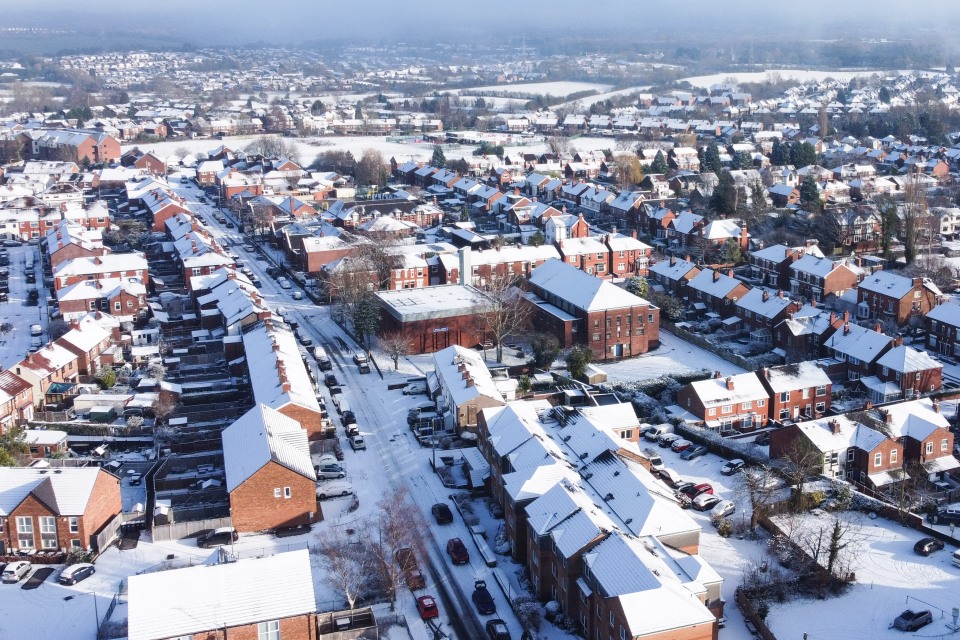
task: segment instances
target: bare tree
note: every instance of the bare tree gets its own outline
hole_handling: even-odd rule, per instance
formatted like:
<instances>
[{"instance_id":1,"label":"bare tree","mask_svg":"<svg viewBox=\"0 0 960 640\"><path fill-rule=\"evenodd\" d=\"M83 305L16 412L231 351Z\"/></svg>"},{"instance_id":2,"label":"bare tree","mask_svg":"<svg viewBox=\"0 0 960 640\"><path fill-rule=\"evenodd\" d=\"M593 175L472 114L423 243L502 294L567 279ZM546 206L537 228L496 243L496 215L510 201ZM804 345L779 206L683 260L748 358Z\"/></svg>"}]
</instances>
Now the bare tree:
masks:
<instances>
[{"instance_id":1,"label":"bare tree","mask_svg":"<svg viewBox=\"0 0 960 640\"><path fill-rule=\"evenodd\" d=\"M900 211L901 221L901 240L904 246L904 255L907 265L912 264L918 255L921 229L928 211L927 198L920 178L921 174L918 168L910 174L910 179L904 189L905 198L903 206Z\"/></svg>"},{"instance_id":2,"label":"bare tree","mask_svg":"<svg viewBox=\"0 0 960 640\"><path fill-rule=\"evenodd\" d=\"M378 345L393 361L395 371L398 370L399 359L409 354L410 337L404 331L395 331L382 336L378 339Z\"/></svg>"},{"instance_id":3,"label":"bare tree","mask_svg":"<svg viewBox=\"0 0 960 640\"><path fill-rule=\"evenodd\" d=\"M893 242L899 225L899 217L896 203L888 194L879 194L873 198L873 202L880 220L880 240L884 258L891 259Z\"/></svg>"},{"instance_id":4,"label":"bare tree","mask_svg":"<svg viewBox=\"0 0 960 640\"><path fill-rule=\"evenodd\" d=\"M751 508L750 531L754 532L760 519L767 514L767 509L772 502L778 486L778 478L768 466L762 465L751 468L740 473L736 483L735 494L744 502L748 502Z\"/></svg>"},{"instance_id":5,"label":"bare tree","mask_svg":"<svg viewBox=\"0 0 960 640\"><path fill-rule=\"evenodd\" d=\"M569 154L570 150L570 145L569 138L562 136L552 136L547 139L548 147L552 153L558 156Z\"/></svg>"},{"instance_id":6,"label":"bare tree","mask_svg":"<svg viewBox=\"0 0 960 640\"><path fill-rule=\"evenodd\" d=\"M383 157L382 153L373 149L366 149L360 159L357 163L355 175L358 184L380 187L386 184L389 171L388 166Z\"/></svg>"},{"instance_id":7,"label":"bare tree","mask_svg":"<svg viewBox=\"0 0 960 640\"><path fill-rule=\"evenodd\" d=\"M371 551L373 545L366 534L370 529L369 523L357 524L357 537L351 537L339 531L324 537L316 547L311 548L311 552L323 558L323 567L329 586L343 594L351 611L355 608L356 603L368 582L377 561L376 554Z\"/></svg>"},{"instance_id":8,"label":"bare tree","mask_svg":"<svg viewBox=\"0 0 960 640\"><path fill-rule=\"evenodd\" d=\"M496 350L496 362L503 362L503 343L510 336L518 337L527 331L531 320L533 307L524 299L520 290L516 285L516 278L503 274L494 274L484 289L488 299L483 308L477 310L476 317L482 330L490 336Z\"/></svg>"},{"instance_id":9,"label":"bare tree","mask_svg":"<svg viewBox=\"0 0 960 640\"><path fill-rule=\"evenodd\" d=\"M803 497L806 480L811 477L822 473L824 464L823 453L805 440L795 442L784 454L779 461L780 470L791 486L792 494L791 496L794 508L803 508Z\"/></svg>"},{"instance_id":10,"label":"bare tree","mask_svg":"<svg viewBox=\"0 0 960 640\"><path fill-rule=\"evenodd\" d=\"M414 522L410 517L407 492L401 486L384 496L378 505L377 540L372 546L377 560L376 570L380 575L379 583L387 590L391 601L391 609L395 604L398 590L402 588L405 578L405 572L416 568L415 553L418 538ZM399 555L403 555L407 563L401 567ZM408 554L397 554L402 549L407 550Z\"/></svg>"},{"instance_id":11,"label":"bare tree","mask_svg":"<svg viewBox=\"0 0 960 640\"><path fill-rule=\"evenodd\" d=\"M614 163L618 185L622 189L626 190L639 183L643 180L644 176L643 169L638 157L634 154L620 154L614 157Z\"/></svg>"}]
</instances>

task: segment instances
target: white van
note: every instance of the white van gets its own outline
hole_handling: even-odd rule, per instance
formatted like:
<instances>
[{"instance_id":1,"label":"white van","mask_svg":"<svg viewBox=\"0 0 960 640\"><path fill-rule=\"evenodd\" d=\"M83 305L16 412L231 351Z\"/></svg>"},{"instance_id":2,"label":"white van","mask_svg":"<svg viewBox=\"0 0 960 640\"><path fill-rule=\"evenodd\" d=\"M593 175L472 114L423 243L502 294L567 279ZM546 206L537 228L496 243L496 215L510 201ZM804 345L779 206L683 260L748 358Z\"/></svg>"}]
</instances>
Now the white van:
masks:
<instances>
[{"instance_id":1,"label":"white van","mask_svg":"<svg viewBox=\"0 0 960 640\"><path fill-rule=\"evenodd\" d=\"M644 438L652 442L657 441L663 435L674 432L674 426L668 423L662 423L644 433Z\"/></svg>"},{"instance_id":2,"label":"white van","mask_svg":"<svg viewBox=\"0 0 960 640\"><path fill-rule=\"evenodd\" d=\"M652 473L664 468L664 464L660 455L653 449L648 448L643 450L643 455L646 456L650 463Z\"/></svg>"},{"instance_id":3,"label":"white van","mask_svg":"<svg viewBox=\"0 0 960 640\"><path fill-rule=\"evenodd\" d=\"M337 407L338 411L341 416L345 413L352 410L350 406L346 399L342 399L342 396L337 396L341 398L337 403Z\"/></svg>"}]
</instances>

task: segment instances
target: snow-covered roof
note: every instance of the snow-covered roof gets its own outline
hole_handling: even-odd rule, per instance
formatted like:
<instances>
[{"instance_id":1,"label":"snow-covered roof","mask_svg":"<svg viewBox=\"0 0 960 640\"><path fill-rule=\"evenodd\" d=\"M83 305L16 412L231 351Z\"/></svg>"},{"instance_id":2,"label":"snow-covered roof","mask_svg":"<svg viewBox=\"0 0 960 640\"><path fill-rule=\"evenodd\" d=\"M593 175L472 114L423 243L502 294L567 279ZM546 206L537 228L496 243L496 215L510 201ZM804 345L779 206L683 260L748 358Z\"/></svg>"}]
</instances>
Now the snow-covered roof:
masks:
<instances>
[{"instance_id":1,"label":"snow-covered roof","mask_svg":"<svg viewBox=\"0 0 960 640\"><path fill-rule=\"evenodd\" d=\"M85 322L72 329L58 339L58 342L67 343L84 352L89 352L104 341L110 339L110 332L95 323L89 322Z\"/></svg>"},{"instance_id":2,"label":"snow-covered roof","mask_svg":"<svg viewBox=\"0 0 960 640\"><path fill-rule=\"evenodd\" d=\"M939 404L935 405L930 398L916 400L887 405L878 410L881 422L885 420L884 413L888 416L887 425L893 431L894 437L906 436L919 441L924 441L937 429L945 429L949 427L949 421L939 410Z\"/></svg>"},{"instance_id":3,"label":"snow-covered roof","mask_svg":"<svg viewBox=\"0 0 960 640\"><path fill-rule=\"evenodd\" d=\"M704 405L708 406L739 403L759 399L765 399L769 396L766 390L755 373L750 372L726 377L715 377L690 383L694 391Z\"/></svg>"},{"instance_id":4,"label":"snow-covered roof","mask_svg":"<svg viewBox=\"0 0 960 640\"><path fill-rule=\"evenodd\" d=\"M926 314L926 318L947 324L953 326L960 326L960 303L951 300L937 306L932 309Z\"/></svg>"},{"instance_id":5,"label":"snow-covered roof","mask_svg":"<svg viewBox=\"0 0 960 640\"><path fill-rule=\"evenodd\" d=\"M863 362L873 362L891 342L891 338L882 333L856 325L848 324L834 333L827 340L825 347L848 357L852 357Z\"/></svg>"},{"instance_id":6,"label":"snow-covered roof","mask_svg":"<svg viewBox=\"0 0 960 640\"><path fill-rule=\"evenodd\" d=\"M790 265L790 269L798 273L804 273L813 275L819 277L825 277L835 269L840 266L848 266L843 262L838 263L824 257L807 254Z\"/></svg>"},{"instance_id":7,"label":"snow-covered roof","mask_svg":"<svg viewBox=\"0 0 960 640\"><path fill-rule=\"evenodd\" d=\"M878 366L886 367L896 372L905 373L919 372L942 367L942 365L924 351L919 351L905 345L901 345L888 350L877 362Z\"/></svg>"},{"instance_id":8,"label":"snow-covered roof","mask_svg":"<svg viewBox=\"0 0 960 640\"><path fill-rule=\"evenodd\" d=\"M773 318L781 313L792 304L790 299L780 292L780 295L772 295L765 290L759 288L755 288L750 290L741 298L736 302L736 306L739 308L765 318Z\"/></svg>"},{"instance_id":9,"label":"snow-covered roof","mask_svg":"<svg viewBox=\"0 0 960 640\"><path fill-rule=\"evenodd\" d=\"M257 404L222 432L227 489L230 493L271 461L312 480L317 480L311 460L307 433L297 421L263 404Z\"/></svg>"},{"instance_id":10,"label":"snow-covered roof","mask_svg":"<svg viewBox=\"0 0 960 640\"><path fill-rule=\"evenodd\" d=\"M248 329L243 333L244 353L249 366L251 384L255 401L277 409L289 403L295 404L319 412L319 405L313 390L313 386L301 357L296 339L287 325L281 322L270 320ZM284 382L289 383L289 388L285 388Z\"/></svg>"},{"instance_id":11,"label":"snow-covered roof","mask_svg":"<svg viewBox=\"0 0 960 640\"><path fill-rule=\"evenodd\" d=\"M860 289L880 294L898 299L901 299L910 293L914 287L913 279L887 271L878 271L865 278L859 285ZM928 288L936 289L935 293L939 295L939 291L931 281L924 279L922 285Z\"/></svg>"},{"instance_id":12,"label":"snow-covered roof","mask_svg":"<svg viewBox=\"0 0 960 640\"><path fill-rule=\"evenodd\" d=\"M671 281L676 281L688 274L692 269L699 269L695 264L689 261L675 258L669 258L671 259L659 261L650 267L649 271Z\"/></svg>"},{"instance_id":13,"label":"snow-covered roof","mask_svg":"<svg viewBox=\"0 0 960 640\"><path fill-rule=\"evenodd\" d=\"M774 393L830 385L831 383L829 376L813 361L804 361L800 363L771 368L764 371L767 384Z\"/></svg>"},{"instance_id":14,"label":"snow-covered roof","mask_svg":"<svg viewBox=\"0 0 960 640\"><path fill-rule=\"evenodd\" d=\"M101 469L97 468L78 468L44 469L29 467L0 467L0 515L8 516L31 492L58 515L67 516L83 515Z\"/></svg>"},{"instance_id":15,"label":"snow-covered roof","mask_svg":"<svg viewBox=\"0 0 960 640\"><path fill-rule=\"evenodd\" d=\"M689 279L688 286L695 291L700 291L714 298L725 298L743 283L736 278L710 269L704 269L690 280Z\"/></svg>"},{"instance_id":16,"label":"snow-covered roof","mask_svg":"<svg viewBox=\"0 0 960 640\"><path fill-rule=\"evenodd\" d=\"M157 640L180 637L271 620L281 620L316 612L317 608L309 552L302 550L220 564L203 565L131 576L128 580L128 640Z\"/></svg>"},{"instance_id":17,"label":"snow-covered roof","mask_svg":"<svg viewBox=\"0 0 960 640\"><path fill-rule=\"evenodd\" d=\"M482 357L476 351L455 345L434 353L434 369L443 388L450 396L455 405L459 406L479 396L485 396L502 403L505 399L497 387ZM463 378L463 372L469 373L469 380ZM462 365L463 371L459 370Z\"/></svg>"},{"instance_id":18,"label":"snow-covered roof","mask_svg":"<svg viewBox=\"0 0 960 640\"><path fill-rule=\"evenodd\" d=\"M840 415L832 417L800 422L795 425L809 440L818 449L823 452L842 451L854 446L864 451L870 452L888 438L884 434L852 420L844 416Z\"/></svg>"},{"instance_id":19,"label":"snow-covered roof","mask_svg":"<svg viewBox=\"0 0 960 640\"><path fill-rule=\"evenodd\" d=\"M592 311L650 305L647 301L626 291L615 285L558 260L548 260L533 270L530 277L530 283L551 295L567 302L583 311Z\"/></svg>"}]
</instances>

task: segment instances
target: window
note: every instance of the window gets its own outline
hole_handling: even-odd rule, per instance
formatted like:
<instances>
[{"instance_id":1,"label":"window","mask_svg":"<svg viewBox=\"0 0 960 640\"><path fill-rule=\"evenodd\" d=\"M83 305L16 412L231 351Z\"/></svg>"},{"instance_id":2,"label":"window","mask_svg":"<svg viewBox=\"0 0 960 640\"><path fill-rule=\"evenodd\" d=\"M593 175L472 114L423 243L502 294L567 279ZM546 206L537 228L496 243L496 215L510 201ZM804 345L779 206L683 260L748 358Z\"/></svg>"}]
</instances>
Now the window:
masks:
<instances>
[{"instance_id":1,"label":"window","mask_svg":"<svg viewBox=\"0 0 960 640\"><path fill-rule=\"evenodd\" d=\"M850 463L854 462L855 456L855 451L853 448L849 449L848 448L847 457L847 462Z\"/></svg>"},{"instance_id":2,"label":"window","mask_svg":"<svg viewBox=\"0 0 960 640\"><path fill-rule=\"evenodd\" d=\"M741 403L741 409L744 410L749 410L753 407L751 402L743 402L745 403Z\"/></svg>"},{"instance_id":3,"label":"window","mask_svg":"<svg viewBox=\"0 0 960 640\"><path fill-rule=\"evenodd\" d=\"M810 396L810 392L809 388L804 388L802 391L802 399L809 399Z\"/></svg>"},{"instance_id":4,"label":"window","mask_svg":"<svg viewBox=\"0 0 960 640\"><path fill-rule=\"evenodd\" d=\"M896 449L890 451L889 456L889 460L891 464L896 463L898 458L898 453Z\"/></svg>"},{"instance_id":5,"label":"window","mask_svg":"<svg viewBox=\"0 0 960 640\"><path fill-rule=\"evenodd\" d=\"M654 314L650 313L652 314L648 314L648 323L653 323L654 321Z\"/></svg>"},{"instance_id":6,"label":"window","mask_svg":"<svg viewBox=\"0 0 960 640\"><path fill-rule=\"evenodd\" d=\"M280 489L279 487L274 489L274 498L280 498L281 496L281 487Z\"/></svg>"},{"instance_id":7,"label":"window","mask_svg":"<svg viewBox=\"0 0 960 640\"><path fill-rule=\"evenodd\" d=\"M600 337L600 334L598 333L594 333L593 336L593 340L595 341L599 341Z\"/></svg>"},{"instance_id":8,"label":"window","mask_svg":"<svg viewBox=\"0 0 960 640\"><path fill-rule=\"evenodd\" d=\"M948 440L946 439L942 439L941 444L941 452L946 452L949 450L948 447Z\"/></svg>"},{"instance_id":9,"label":"window","mask_svg":"<svg viewBox=\"0 0 960 640\"><path fill-rule=\"evenodd\" d=\"M881 466L882 462L882 453L877 452L874 456L874 466L877 467Z\"/></svg>"},{"instance_id":10,"label":"window","mask_svg":"<svg viewBox=\"0 0 960 640\"><path fill-rule=\"evenodd\" d=\"M54 517L45 516L41 516L39 519L41 534L56 534L56 526Z\"/></svg>"},{"instance_id":11,"label":"window","mask_svg":"<svg viewBox=\"0 0 960 640\"><path fill-rule=\"evenodd\" d=\"M827 386L824 385L816 387L815 396L820 397L826 395L826 387Z\"/></svg>"},{"instance_id":12,"label":"window","mask_svg":"<svg viewBox=\"0 0 960 640\"><path fill-rule=\"evenodd\" d=\"M715 416L716 414L716 408L710 408L708 411L708 415L711 416Z\"/></svg>"},{"instance_id":13,"label":"window","mask_svg":"<svg viewBox=\"0 0 960 640\"><path fill-rule=\"evenodd\" d=\"M280 635L279 620L275 620L273 621L263 622L258 624L258 640L280 640Z\"/></svg>"},{"instance_id":14,"label":"window","mask_svg":"<svg viewBox=\"0 0 960 640\"><path fill-rule=\"evenodd\" d=\"M75 549L79 549L83 547L81 547L81 543L79 539L71 539L70 544L71 548Z\"/></svg>"},{"instance_id":15,"label":"window","mask_svg":"<svg viewBox=\"0 0 960 640\"><path fill-rule=\"evenodd\" d=\"M721 408L721 413L723 414L732 412L732 405L723 405Z\"/></svg>"},{"instance_id":16,"label":"window","mask_svg":"<svg viewBox=\"0 0 960 640\"><path fill-rule=\"evenodd\" d=\"M608 616L609 624L611 627L615 625L615 618L613 612L614 611L610 611Z\"/></svg>"},{"instance_id":17,"label":"window","mask_svg":"<svg viewBox=\"0 0 960 640\"><path fill-rule=\"evenodd\" d=\"M32 516L18 516L16 520L17 526L17 531L18 545L20 549L31 549L35 548L34 541Z\"/></svg>"},{"instance_id":18,"label":"window","mask_svg":"<svg viewBox=\"0 0 960 640\"><path fill-rule=\"evenodd\" d=\"M817 403L816 402L815 409L816 411L822 413L825 409L825 403L821 402Z\"/></svg>"},{"instance_id":19,"label":"window","mask_svg":"<svg viewBox=\"0 0 960 640\"><path fill-rule=\"evenodd\" d=\"M783 402L789 402L790 400L790 391L780 392L780 401Z\"/></svg>"},{"instance_id":20,"label":"window","mask_svg":"<svg viewBox=\"0 0 960 640\"><path fill-rule=\"evenodd\" d=\"M765 400L763 399L761 399L757 401L757 407L764 407L765 405Z\"/></svg>"},{"instance_id":21,"label":"window","mask_svg":"<svg viewBox=\"0 0 960 640\"><path fill-rule=\"evenodd\" d=\"M289 487L284 487L284 498L287 499L291 498L291 488Z\"/></svg>"},{"instance_id":22,"label":"window","mask_svg":"<svg viewBox=\"0 0 960 640\"><path fill-rule=\"evenodd\" d=\"M115 301L114 304L114 310L119 311L121 310L121 302L119 301Z\"/></svg>"},{"instance_id":23,"label":"window","mask_svg":"<svg viewBox=\"0 0 960 640\"><path fill-rule=\"evenodd\" d=\"M933 443L931 442L927 442L925 446L925 453L928 454L932 454L933 450Z\"/></svg>"}]
</instances>

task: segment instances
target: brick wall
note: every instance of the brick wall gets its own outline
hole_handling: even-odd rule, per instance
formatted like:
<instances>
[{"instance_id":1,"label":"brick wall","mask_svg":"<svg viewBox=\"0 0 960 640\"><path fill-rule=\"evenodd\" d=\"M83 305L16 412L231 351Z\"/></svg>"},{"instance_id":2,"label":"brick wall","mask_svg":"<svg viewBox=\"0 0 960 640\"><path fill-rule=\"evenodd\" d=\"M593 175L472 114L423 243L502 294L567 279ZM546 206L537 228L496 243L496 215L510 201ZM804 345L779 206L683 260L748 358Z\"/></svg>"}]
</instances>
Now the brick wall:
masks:
<instances>
[{"instance_id":1,"label":"brick wall","mask_svg":"<svg viewBox=\"0 0 960 640\"><path fill-rule=\"evenodd\" d=\"M84 541L86 546L92 542L95 536L101 529L106 524L122 511L122 504L120 486L120 480L108 472L101 470L98 474L87 508L82 520L81 531L86 537Z\"/></svg>"},{"instance_id":2,"label":"brick wall","mask_svg":"<svg viewBox=\"0 0 960 640\"><path fill-rule=\"evenodd\" d=\"M279 412L297 421L307 432L309 440L315 440L322 437L322 432L321 421L322 417L320 412L294 403L290 403L278 409Z\"/></svg>"},{"instance_id":3,"label":"brick wall","mask_svg":"<svg viewBox=\"0 0 960 640\"><path fill-rule=\"evenodd\" d=\"M311 522L310 514L313 513L313 521L322 520L322 514L316 500L316 485L314 481L288 469L275 462L270 462L230 493L231 515L235 529L239 532L249 532L262 531L279 527L295 526ZM291 498L284 498L285 487L290 487ZM275 497L275 489L280 489L280 498Z\"/></svg>"}]
</instances>

